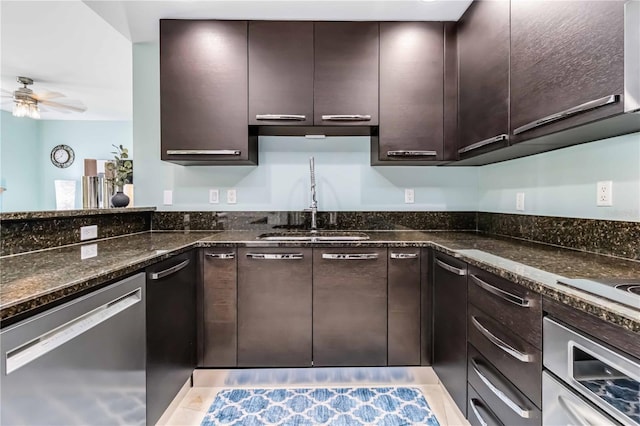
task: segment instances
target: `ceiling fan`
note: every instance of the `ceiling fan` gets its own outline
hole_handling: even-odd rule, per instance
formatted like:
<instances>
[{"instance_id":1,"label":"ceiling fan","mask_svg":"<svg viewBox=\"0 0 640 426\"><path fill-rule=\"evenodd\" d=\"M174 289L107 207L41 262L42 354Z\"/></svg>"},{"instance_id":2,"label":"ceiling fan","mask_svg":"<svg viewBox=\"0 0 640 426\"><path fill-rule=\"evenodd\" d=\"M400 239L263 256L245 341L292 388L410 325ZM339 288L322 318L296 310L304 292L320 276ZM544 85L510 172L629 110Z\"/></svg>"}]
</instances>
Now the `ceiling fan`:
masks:
<instances>
[{"instance_id":1,"label":"ceiling fan","mask_svg":"<svg viewBox=\"0 0 640 426\"><path fill-rule=\"evenodd\" d=\"M67 101L66 103L51 100L66 97L62 93L49 91L45 91L40 93L35 93L27 87L34 83L33 79L26 77L18 76L17 81L24 85L12 92L2 89L0 95L4 103L9 101L9 97L13 102L13 116L20 117L40 118L40 111L46 112L52 110L68 113L73 112L84 112L88 108L78 101Z\"/></svg>"}]
</instances>

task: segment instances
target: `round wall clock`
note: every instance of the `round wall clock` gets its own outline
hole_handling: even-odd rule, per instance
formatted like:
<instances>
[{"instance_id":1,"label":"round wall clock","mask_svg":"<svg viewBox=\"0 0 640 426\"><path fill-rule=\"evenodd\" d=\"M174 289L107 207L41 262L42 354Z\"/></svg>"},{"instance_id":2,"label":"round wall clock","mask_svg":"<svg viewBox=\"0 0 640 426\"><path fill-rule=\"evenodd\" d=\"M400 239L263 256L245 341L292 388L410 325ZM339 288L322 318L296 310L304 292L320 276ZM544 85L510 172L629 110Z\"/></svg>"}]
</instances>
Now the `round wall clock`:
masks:
<instances>
[{"instance_id":1,"label":"round wall clock","mask_svg":"<svg viewBox=\"0 0 640 426\"><path fill-rule=\"evenodd\" d=\"M51 162L57 167L62 168L66 168L70 166L74 162L75 156L73 149L67 145L58 145L52 149L51 154Z\"/></svg>"}]
</instances>

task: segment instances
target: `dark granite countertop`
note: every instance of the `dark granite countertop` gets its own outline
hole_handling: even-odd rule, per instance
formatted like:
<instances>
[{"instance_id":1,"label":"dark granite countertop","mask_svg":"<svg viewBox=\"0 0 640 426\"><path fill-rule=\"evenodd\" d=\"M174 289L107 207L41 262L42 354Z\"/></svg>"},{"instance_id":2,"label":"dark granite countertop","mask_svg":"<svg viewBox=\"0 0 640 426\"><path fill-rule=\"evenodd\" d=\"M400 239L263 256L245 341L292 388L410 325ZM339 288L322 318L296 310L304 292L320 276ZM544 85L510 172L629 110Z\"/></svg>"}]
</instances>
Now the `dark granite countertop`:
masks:
<instances>
[{"instance_id":1,"label":"dark granite countertop","mask_svg":"<svg viewBox=\"0 0 640 426\"><path fill-rule=\"evenodd\" d=\"M110 208L88 209L62 210L27 211L19 212L6 212L0 213L0 221L11 220L49 219L65 217L92 216L110 214L135 213L144 212L152 212L157 209L154 207L129 207L127 208Z\"/></svg>"},{"instance_id":2,"label":"dark granite countertop","mask_svg":"<svg viewBox=\"0 0 640 426\"><path fill-rule=\"evenodd\" d=\"M640 262L576 251L503 237L499 237L473 232L427 231L367 231L371 240L352 242L269 242L257 240L258 231L175 232L152 232L98 241L98 257L81 261L79 245L1 258L0 319L4 320L72 294L128 274L157 261L193 247L207 247L224 245L260 247L294 246L335 247L431 247L515 282L542 294L640 334L640 307L634 309L557 283L557 278L623 278L640 277Z\"/></svg>"}]
</instances>

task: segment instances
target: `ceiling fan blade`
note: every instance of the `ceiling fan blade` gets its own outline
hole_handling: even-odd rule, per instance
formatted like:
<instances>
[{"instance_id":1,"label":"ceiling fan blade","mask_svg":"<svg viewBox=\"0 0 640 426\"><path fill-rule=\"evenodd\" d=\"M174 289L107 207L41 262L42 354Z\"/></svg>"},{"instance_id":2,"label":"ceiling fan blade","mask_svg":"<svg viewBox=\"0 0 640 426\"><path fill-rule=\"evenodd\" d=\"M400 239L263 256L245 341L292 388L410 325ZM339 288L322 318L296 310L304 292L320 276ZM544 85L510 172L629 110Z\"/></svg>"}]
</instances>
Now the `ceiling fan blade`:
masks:
<instances>
[{"instance_id":1,"label":"ceiling fan blade","mask_svg":"<svg viewBox=\"0 0 640 426\"><path fill-rule=\"evenodd\" d=\"M45 100L58 98L63 97L65 97L65 95L61 93L57 92L49 91L45 91L34 94L34 98L35 98L40 102Z\"/></svg>"},{"instance_id":2,"label":"ceiling fan blade","mask_svg":"<svg viewBox=\"0 0 640 426\"><path fill-rule=\"evenodd\" d=\"M13 97L13 92L9 91L5 89L0 89L0 96L5 97Z\"/></svg>"},{"instance_id":3,"label":"ceiling fan blade","mask_svg":"<svg viewBox=\"0 0 640 426\"><path fill-rule=\"evenodd\" d=\"M39 103L57 110L68 110L76 112L83 112L88 109L83 105L76 105L64 104L57 102L46 100L42 101L39 101Z\"/></svg>"}]
</instances>

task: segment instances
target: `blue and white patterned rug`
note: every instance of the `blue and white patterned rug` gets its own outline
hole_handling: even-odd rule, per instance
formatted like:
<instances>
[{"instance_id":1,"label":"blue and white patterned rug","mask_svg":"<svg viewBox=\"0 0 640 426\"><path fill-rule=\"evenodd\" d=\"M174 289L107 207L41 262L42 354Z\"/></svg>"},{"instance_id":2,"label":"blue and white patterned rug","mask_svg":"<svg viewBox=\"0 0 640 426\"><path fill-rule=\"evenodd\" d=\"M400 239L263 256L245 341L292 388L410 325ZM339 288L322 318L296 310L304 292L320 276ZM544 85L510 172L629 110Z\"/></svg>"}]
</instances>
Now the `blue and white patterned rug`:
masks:
<instances>
[{"instance_id":1,"label":"blue and white patterned rug","mask_svg":"<svg viewBox=\"0 0 640 426\"><path fill-rule=\"evenodd\" d=\"M200 426L228 425L233 426L262 426L266 425L303 426L319 425L338 426L382 425L386 426L417 425L440 426L421 392L417 388L401 387L374 387L372 388L314 388L292 389L244 389L222 390L216 397Z\"/></svg>"}]
</instances>

